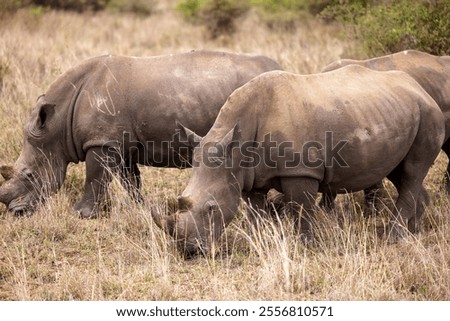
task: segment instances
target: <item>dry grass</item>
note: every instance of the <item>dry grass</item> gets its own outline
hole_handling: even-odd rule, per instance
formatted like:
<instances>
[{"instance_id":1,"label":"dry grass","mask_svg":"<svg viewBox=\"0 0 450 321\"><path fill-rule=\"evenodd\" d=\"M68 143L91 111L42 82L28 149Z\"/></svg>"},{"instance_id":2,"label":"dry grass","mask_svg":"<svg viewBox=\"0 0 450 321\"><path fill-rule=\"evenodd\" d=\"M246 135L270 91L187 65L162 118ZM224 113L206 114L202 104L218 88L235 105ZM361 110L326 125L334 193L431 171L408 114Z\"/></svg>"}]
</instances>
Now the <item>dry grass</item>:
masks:
<instances>
[{"instance_id":1,"label":"dry grass","mask_svg":"<svg viewBox=\"0 0 450 321\"><path fill-rule=\"evenodd\" d=\"M0 208L0 300L327 300L450 300L449 201L439 188L446 157L441 156L427 179L427 186L433 195L433 203L423 221L423 232L398 245L389 245L376 234L388 215L364 220L358 207L361 195L341 197L337 215L318 214L318 245L306 248L291 233L291 222L282 218L261 218L257 228L250 224L244 211L236 218L219 243L216 256L185 261L179 256L171 240L153 224L148 211L149 206L164 207L165 201L180 194L189 177L189 170L143 168L145 206L133 204L115 181L111 189L111 209L108 215L97 220L81 220L72 213L71 207L82 191L84 165L71 166L63 189L49 200L31 217L18 219ZM12 163L20 152L22 136L21 128L35 100L59 74L85 58L106 53L141 56L186 51L197 48L203 48L262 53L277 59L287 70L303 73L315 72L351 47L339 39L339 31L313 20L304 21L288 32L267 29L253 12L241 20L236 35L212 40L205 36L201 26L193 26L182 21L169 5L148 18L103 13L92 15L50 12L36 16L25 10L0 22L0 163Z\"/></svg>"}]
</instances>

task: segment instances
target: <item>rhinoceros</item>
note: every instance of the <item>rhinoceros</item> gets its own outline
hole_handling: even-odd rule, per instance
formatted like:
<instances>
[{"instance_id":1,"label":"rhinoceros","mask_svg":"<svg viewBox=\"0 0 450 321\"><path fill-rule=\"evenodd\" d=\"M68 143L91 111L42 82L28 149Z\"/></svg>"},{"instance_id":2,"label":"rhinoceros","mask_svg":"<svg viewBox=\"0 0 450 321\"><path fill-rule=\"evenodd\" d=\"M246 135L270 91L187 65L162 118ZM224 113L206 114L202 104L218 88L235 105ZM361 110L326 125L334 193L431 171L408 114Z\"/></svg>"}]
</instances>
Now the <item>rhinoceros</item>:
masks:
<instances>
[{"instance_id":1,"label":"rhinoceros","mask_svg":"<svg viewBox=\"0 0 450 321\"><path fill-rule=\"evenodd\" d=\"M98 205L111 178L111 174L118 171L124 185L136 199L142 199L139 190L141 182L137 164L164 167L178 167L189 166L190 151L183 152L183 143L173 139L177 120L183 122L201 134L206 134L212 125L221 107L232 92L254 77L267 71L282 69L275 61L265 56L208 51L201 51L143 58L108 55L88 59L66 72L51 84L47 92L38 98L33 110L24 127L24 141L21 153L14 166L14 176L0 187L0 201L6 204L10 210L17 214L32 211L42 196L58 190L64 181L68 163L86 162L86 181L82 198L73 208L85 218L95 217L98 213Z\"/></svg>"},{"instance_id":2,"label":"rhinoceros","mask_svg":"<svg viewBox=\"0 0 450 321\"><path fill-rule=\"evenodd\" d=\"M364 60L342 59L332 63L325 67L322 72L330 71L352 64L360 65L371 69L380 71L399 70L406 72L418 82L423 88L436 102L444 114L445 119L446 137L442 149L450 159L450 60L450 56L436 56L423 52L412 50L408 50L393 54L375 58ZM365 190L366 194L366 206L370 208L371 206L379 207L379 205L373 203L379 201L379 197L378 192L382 186L381 182ZM326 208L332 208L335 195L326 194L321 201ZM448 194L450 194L450 161L446 173L446 189Z\"/></svg>"},{"instance_id":3,"label":"rhinoceros","mask_svg":"<svg viewBox=\"0 0 450 321\"><path fill-rule=\"evenodd\" d=\"M259 76L234 92L223 106L213 126L194 151L192 176L178 201L178 212L166 214L156 211L152 213L156 224L175 238L178 248L187 257L207 253L237 212L242 195L251 200L252 193L261 192L274 188L283 193L288 204L296 204L291 209L300 239L308 241L315 238L311 228L317 192L343 193L361 190L387 176L395 185L399 194L396 204L396 211L389 230L390 239L394 241L405 236L407 228L412 232L428 201L427 193L423 186L423 180L441 148L445 133L444 117L436 103L415 80L405 73L398 71L380 72L353 65L329 73L298 75L281 71L269 72ZM188 127L180 125L181 136L193 144L199 138ZM299 219L299 207L304 210Z\"/></svg>"}]
</instances>

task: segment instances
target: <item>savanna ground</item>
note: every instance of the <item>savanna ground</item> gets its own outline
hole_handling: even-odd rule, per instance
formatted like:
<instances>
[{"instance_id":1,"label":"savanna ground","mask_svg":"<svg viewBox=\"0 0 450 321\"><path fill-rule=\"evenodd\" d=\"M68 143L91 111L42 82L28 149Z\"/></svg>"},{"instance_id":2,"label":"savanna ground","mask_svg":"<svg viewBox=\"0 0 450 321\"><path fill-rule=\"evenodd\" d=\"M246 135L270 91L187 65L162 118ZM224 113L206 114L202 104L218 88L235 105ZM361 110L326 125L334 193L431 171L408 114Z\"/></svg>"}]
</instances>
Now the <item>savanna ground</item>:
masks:
<instances>
[{"instance_id":1,"label":"savanna ground","mask_svg":"<svg viewBox=\"0 0 450 321\"><path fill-rule=\"evenodd\" d=\"M185 261L177 252L172 240L156 227L150 216L149 207L156 206L164 210L167 201L180 195L189 178L190 170L142 168L145 205L135 205L115 180L109 192L110 210L97 220L81 220L70 208L81 195L84 176L84 164L72 165L62 190L52 197L30 217L16 218L0 206L0 300L450 300L450 203L442 188L442 178L447 158L441 155L427 177L426 186L431 193L432 202L423 219L421 233L397 244L388 244L379 234L390 215L387 208L377 217L363 218L360 206L362 197L358 194L339 197L336 214L328 215L320 212L316 229L317 246L306 247L293 235L291 222L283 218L265 218L260 220L257 228L248 221L245 209L239 213L218 244L215 256ZM238 20L236 34L210 39L204 27L186 22L173 10L174 1L166 1L150 16L145 17L128 14L97 13L39 12L26 9L1 18L0 26L0 164L12 164L19 155L22 143L22 127L35 101L61 73L86 58L107 53L138 56L168 54L202 48L265 54L277 60L287 70L300 73L318 72L322 67L344 55L354 54L353 44L344 39L341 28L306 17L287 28L269 28L253 11ZM389 185L384 196L388 208L392 208L393 189Z\"/></svg>"}]
</instances>

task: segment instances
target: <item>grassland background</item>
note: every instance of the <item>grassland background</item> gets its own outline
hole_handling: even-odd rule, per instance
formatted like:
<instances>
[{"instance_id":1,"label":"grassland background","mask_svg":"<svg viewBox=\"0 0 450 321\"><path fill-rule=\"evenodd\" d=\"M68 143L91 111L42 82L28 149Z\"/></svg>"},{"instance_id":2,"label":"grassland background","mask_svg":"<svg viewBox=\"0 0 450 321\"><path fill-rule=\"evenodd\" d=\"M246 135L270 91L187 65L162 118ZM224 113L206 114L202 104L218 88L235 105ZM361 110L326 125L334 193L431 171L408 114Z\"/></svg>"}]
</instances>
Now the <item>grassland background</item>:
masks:
<instances>
[{"instance_id":1,"label":"grassland background","mask_svg":"<svg viewBox=\"0 0 450 321\"><path fill-rule=\"evenodd\" d=\"M441 155L427 177L426 185L432 196L433 203L428 209L423 221L421 233L399 244L389 245L378 234L388 216L387 208L380 216L363 219L359 205L362 198L360 194L339 197L337 213L330 215L318 212L318 246L306 248L291 233L292 224L287 219L261 218L257 227L249 223L246 210L242 210L218 244L216 256L186 261L179 256L171 239L153 224L149 212L151 205L165 209L166 201L180 195L189 178L190 170L142 168L145 205L133 204L117 182L113 182L110 191L110 210L97 220L80 220L70 208L81 195L84 176L84 164L72 165L62 190L48 200L33 216L17 219L0 206L0 300L405 300L450 300L449 201L441 190L441 179L447 159ZM175 1L160 1L151 16L142 16L105 12L80 14L68 12L20 10L14 14L2 16L0 25L0 164L12 164L19 155L22 143L22 127L35 101L61 73L86 58L107 53L138 56L147 56L206 49L261 53L274 58L287 70L299 73L317 72L328 63L345 55L355 55L354 45L346 40L339 27L306 17L287 28L269 28L255 12L251 11L237 20L237 31L233 34L210 38L204 26L192 24L182 19L174 9ZM385 197L388 207L393 205L389 198L395 198L395 191L389 185Z\"/></svg>"}]
</instances>

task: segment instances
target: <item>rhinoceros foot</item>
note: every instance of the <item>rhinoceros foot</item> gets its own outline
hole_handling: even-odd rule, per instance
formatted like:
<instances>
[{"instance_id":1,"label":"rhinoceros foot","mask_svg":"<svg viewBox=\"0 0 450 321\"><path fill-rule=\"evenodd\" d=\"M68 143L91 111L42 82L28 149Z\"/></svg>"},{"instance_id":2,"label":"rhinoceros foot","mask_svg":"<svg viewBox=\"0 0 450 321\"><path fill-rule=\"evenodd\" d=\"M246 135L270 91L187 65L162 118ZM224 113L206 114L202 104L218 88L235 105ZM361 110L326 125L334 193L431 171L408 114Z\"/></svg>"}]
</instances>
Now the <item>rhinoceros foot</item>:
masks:
<instances>
[{"instance_id":1,"label":"rhinoceros foot","mask_svg":"<svg viewBox=\"0 0 450 321\"><path fill-rule=\"evenodd\" d=\"M449 167L446 172L445 176L443 180L443 184L445 185L445 190L446 188L447 195L450 195L450 165L449 163Z\"/></svg>"},{"instance_id":2,"label":"rhinoceros foot","mask_svg":"<svg viewBox=\"0 0 450 321\"><path fill-rule=\"evenodd\" d=\"M396 221L392 221L394 222L391 222L388 229L387 242L391 244L394 244L406 239L409 232L405 226Z\"/></svg>"},{"instance_id":3,"label":"rhinoceros foot","mask_svg":"<svg viewBox=\"0 0 450 321\"><path fill-rule=\"evenodd\" d=\"M74 210L81 218L86 219L94 219L98 217L98 211L94 208L86 205L81 202L79 202L74 206Z\"/></svg>"}]
</instances>

